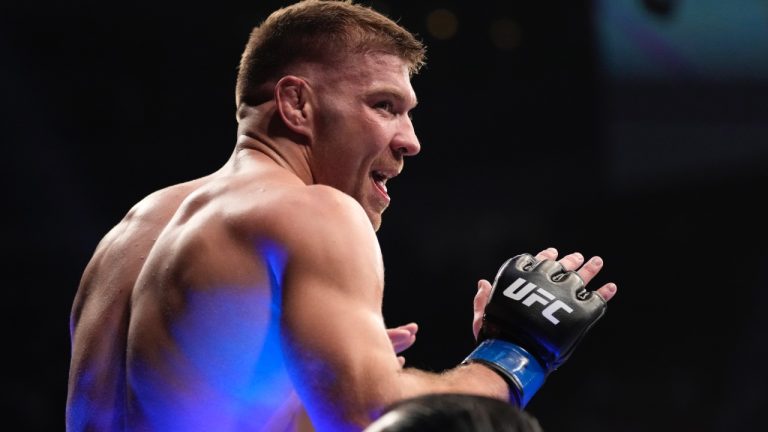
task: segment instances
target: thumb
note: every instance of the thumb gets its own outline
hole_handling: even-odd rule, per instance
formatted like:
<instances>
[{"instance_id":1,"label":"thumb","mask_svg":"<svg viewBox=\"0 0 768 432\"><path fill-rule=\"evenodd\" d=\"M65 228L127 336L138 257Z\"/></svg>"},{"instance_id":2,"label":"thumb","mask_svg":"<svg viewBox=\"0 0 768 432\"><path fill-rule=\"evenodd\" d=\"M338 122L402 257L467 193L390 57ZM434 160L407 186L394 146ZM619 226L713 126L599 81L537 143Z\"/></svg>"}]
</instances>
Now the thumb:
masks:
<instances>
[{"instance_id":1,"label":"thumb","mask_svg":"<svg viewBox=\"0 0 768 432\"><path fill-rule=\"evenodd\" d=\"M478 290L474 298L473 305L473 332L476 340L481 326L485 308L489 300L492 286L489 281L482 279L478 281Z\"/></svg>"}]
</instances>

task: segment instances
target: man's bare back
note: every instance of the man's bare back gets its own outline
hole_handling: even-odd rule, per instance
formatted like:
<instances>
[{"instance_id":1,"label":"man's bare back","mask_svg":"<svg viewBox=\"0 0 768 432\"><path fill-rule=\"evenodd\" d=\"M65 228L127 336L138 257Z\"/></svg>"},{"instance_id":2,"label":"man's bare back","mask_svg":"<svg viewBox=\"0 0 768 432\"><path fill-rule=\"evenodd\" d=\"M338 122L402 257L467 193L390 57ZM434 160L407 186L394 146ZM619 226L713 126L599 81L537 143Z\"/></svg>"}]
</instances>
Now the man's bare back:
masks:
<instances>
[{"instance_id":1,"label":"man's bare back","mask_svg":"<svg viewBox=\"0 0 768 432\"><path fill-rule=\"evenodd\" d=\"M268 263L257 259L235 261L244 254L227 252L227 247L244 248L239 222L247 218L249 226L266 226L251 215L264 215L287 189L294 193L298 185L258 156L237 165L248 164L248 175L233 169L223 169L213 175L159 191L139 202L99 245L83 277L73 309L73 349L70 381L75 393L88 401L69 400L74 415L112 430L118 423L141 429L145 417L152 417L151 423L183 427L186 422L203 431L207 421L218 427L238 421L244 426L254 419L289 422L298 405L281 359L271 353L280 353L278 327L272 324L274 308ZM196 274L210 268L226 269L231 284L206 285L203 280L222 281L219 275ZM241 380L248 377L271 384L267 386ZM249 245L269 252L270 244ZM258 232L246 237L258 242ZM81 405L89 414L77 411ZM201 407L211 408L203 413Z\"/></svg>"}]
</instances>

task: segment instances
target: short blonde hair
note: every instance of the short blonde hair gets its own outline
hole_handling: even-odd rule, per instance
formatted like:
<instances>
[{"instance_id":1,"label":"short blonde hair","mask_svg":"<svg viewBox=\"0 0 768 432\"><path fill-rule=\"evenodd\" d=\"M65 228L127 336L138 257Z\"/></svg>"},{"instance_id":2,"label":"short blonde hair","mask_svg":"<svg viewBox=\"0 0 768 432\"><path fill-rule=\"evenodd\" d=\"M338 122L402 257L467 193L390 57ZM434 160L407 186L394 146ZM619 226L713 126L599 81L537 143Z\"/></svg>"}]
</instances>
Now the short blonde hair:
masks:
<instances>
[{"instance_id":1,"label":"short blonde hair","mask_svg":"<svg viewBox=\"0 0 768 432\"><path fill-rule=\"evenodd\" d=\"M369 7L353 4L351 0L304 0L273 12L263 23L253 29L241 58L236 87L236 104L245 103L255 105L270 97L259 90L261 85L272 79L279 79L289 66L301 62L315 62L323 64L332 64L347 55L372 51L380 51L400 57L409 67L410 75L416 74L425 62L425 47L414 35L387 17Z\"/></svg>"}]
</instances>

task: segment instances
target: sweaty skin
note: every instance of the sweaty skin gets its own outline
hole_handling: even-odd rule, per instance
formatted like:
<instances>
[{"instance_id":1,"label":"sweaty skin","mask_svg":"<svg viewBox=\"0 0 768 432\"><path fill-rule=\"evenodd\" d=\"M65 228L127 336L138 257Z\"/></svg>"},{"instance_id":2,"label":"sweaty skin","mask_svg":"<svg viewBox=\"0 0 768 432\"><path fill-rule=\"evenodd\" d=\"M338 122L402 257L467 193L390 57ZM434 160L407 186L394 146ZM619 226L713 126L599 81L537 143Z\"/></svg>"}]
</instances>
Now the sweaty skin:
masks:
<instances>
[{"instance_id":1,"label":"sweaty skin","mask_svg":"<svg viewBox=\"0 0 768 432\"><path fill-rule=\"evenodd\" d=\"M237 143L229 161L217 171L205 177L157 191L141 201L102 239L85 271L72 308L72 351L67 408L67 430L218 431L258 430L279 431L311 430L307 414L316 430L358 431L370 423L384 406L403 398L431 392L463 392L508 399L508 388L499 376L482 365L470 364L437 375L405 367L397 353L414 343L416 324L387 330L381 313L384 279L382 258L375 232L390 199L384 182L402 171L404 157L417 154L420 148L408 113L417 104L405 62L384 52L354 55L347 64L331 70L315 65L297 67L274 84L274 98L256 106L239 106ZM583 266L581 255L571 254L560 260L567 269L577 270L587 283L603 266L593 260ZM487 299L488 281L481 281L475 303L475 330ZM616 288L608 283L598 291L609 300ZM548 248L537 256L556 260L558 252Z\"/></svg>"}]
</instances>

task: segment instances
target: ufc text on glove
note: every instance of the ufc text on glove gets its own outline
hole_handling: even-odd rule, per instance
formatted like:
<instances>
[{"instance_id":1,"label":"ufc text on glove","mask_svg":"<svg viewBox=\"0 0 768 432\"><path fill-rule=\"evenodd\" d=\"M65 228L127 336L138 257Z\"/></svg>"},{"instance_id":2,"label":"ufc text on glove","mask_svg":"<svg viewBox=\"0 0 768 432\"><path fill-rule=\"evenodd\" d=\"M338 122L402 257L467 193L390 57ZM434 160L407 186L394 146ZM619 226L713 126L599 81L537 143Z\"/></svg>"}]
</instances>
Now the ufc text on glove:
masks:
<instances>
[{"instance_id":1,"label":"ufc text on glove","mask_svg":"<svg viewBox=\"0 0 768 432\"><path fill-rule=\"evenodd\" d=\"M506 261L497 272L478 338L479 346L463 361L483 363L504 377L510 385L512 398L523 408L544 382L549 373L566 361L585 334L604 315L607 305L601 296L586 289L580 276L575 271L566 271L559 262L551 260L538 261L529 254L521 254Z\"/></svg>"}]
</instances>

